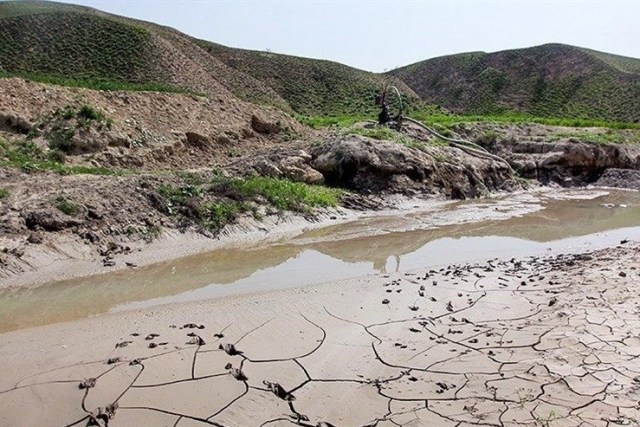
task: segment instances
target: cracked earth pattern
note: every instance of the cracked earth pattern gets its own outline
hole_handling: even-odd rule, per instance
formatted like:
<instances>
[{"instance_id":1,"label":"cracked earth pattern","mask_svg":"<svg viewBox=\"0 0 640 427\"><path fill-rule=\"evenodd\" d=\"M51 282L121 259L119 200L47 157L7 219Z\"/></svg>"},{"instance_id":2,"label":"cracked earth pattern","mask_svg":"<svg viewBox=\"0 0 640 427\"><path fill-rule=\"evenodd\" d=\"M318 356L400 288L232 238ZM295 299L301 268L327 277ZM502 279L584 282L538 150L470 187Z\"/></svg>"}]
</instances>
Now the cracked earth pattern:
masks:
<instances>
[{"instance_id":1,"label":"cracked earth pattern","mask_svg":"<svg viewBox=\"0 0 640 427\"><path fill-rule=\"evenodd\" d=\"M211 324L164 325L156 331L135 331L113 345L113 350L98 360L56 367L25 377L0 391L0 408L10 426L22 418L8 418L7 411L30 419L25 425L83 426L87 425L192 427L199 426L488 426L599 426L640 425L640 296L640 245L629 244L613 249L581 254L482 262L416 273L368 278L364 287L337 290L331 298L315 301L312 293L303 303L259 308L250 315L237 317L226 324L213 313Z\"/></svg>"}]
</instances>

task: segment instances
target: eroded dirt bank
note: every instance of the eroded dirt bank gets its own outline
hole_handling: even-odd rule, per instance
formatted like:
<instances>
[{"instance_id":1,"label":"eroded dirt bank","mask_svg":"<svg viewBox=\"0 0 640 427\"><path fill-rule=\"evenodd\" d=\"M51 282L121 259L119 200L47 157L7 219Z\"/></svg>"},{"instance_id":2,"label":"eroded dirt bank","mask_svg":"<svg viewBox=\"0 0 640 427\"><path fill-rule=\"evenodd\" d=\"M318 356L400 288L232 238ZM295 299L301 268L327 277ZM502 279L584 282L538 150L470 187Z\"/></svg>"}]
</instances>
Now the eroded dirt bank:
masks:
<instances>
[{"instance_id":1,"label":"eroded dirt bank","mask_svg":"<svg viewBox=\"0 0 640 427\"><path fill-rule=\"evenodd\" d=\"M621 242L619 246L592 252L452 265L428 271L376 276L308 288L107 315L78 322L0 335L0 356L8 367L0 380L0 424L16 426L51 425L91 425L92 420L112 427L149 424L156 426L237 425L367 426L418 425L459 426L463 425L524 426L635 425L639 423L640 353L638 295L640 243Z\"/></svg>"}]
</instances>

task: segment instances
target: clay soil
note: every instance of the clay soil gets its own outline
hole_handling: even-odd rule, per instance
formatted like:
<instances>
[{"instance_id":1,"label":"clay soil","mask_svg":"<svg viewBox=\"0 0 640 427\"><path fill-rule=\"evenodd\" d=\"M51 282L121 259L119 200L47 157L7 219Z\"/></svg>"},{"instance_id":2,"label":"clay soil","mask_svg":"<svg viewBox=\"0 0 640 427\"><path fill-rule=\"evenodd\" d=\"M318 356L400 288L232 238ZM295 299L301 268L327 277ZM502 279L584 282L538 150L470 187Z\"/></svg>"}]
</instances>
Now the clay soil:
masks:
<instances>
[{"instance_id":1,"label":"clay soil","mask_svg":"<svg viewBox=\"0 0 640 427\"><path fill-rule=\"evenodd\" d=\"M640 245L626 242L617 247L592 252L506 260L494 260L391 275L380 275L296 290L258 294L102 316L81 321L0 335L0 356L7 369L0 380L0 424L11 426L64 425L245 426L249 425L300 426L586 426L639 425L638 397L640 393L638 294Z\"/></svg>"}]
</instances>

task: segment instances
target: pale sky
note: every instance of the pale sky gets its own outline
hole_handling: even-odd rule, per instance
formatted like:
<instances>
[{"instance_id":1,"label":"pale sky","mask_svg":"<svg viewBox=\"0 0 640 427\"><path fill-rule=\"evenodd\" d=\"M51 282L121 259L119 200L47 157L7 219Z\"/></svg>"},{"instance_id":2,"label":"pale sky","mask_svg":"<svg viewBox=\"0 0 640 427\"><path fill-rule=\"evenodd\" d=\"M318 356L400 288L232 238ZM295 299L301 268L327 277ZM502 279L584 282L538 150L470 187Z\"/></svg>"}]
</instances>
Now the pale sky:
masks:
<instances>
[{"instance_id":1,"label":"pale sky","mask_svg":"<svg viewBox=\"0 0 640 427\"><path fill-rule=\"evenodd\" d=\"M395 1L383 0L350 0L346 1L314 0L236 0L72 0L66 2L86 5L117 14L149 21L173 27L189 35L229 46L331 60L366 70L379 72L437 56L473 51L490 52L538 45L553 42L570 44L622 55L640 58L640 0L605 0L601 1L551 0L454 0L450 1L434 0Z\"/></svg>"}]
</instances>

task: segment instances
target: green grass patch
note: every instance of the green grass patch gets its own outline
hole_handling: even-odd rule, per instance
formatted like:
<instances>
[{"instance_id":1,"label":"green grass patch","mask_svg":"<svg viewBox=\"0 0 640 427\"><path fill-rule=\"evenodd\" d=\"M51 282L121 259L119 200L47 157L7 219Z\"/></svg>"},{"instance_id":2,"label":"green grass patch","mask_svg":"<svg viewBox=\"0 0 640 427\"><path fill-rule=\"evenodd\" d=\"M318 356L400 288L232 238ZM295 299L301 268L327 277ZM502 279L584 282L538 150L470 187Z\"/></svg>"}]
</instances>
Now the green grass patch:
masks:
<instances>
[{"instance_id":1,"label":"green grass patch","mask_svg":"<svg viewBox=\"0 0 640 427\"><path fill-rule=\"evenodd\" d=\"M179 187L177 187L171 184L163 184L158 188L158 192L168 201L175 205L181 205L185 203L187 199L195 197L200 197L203 192L202 188L196 185L189 184Z\"/></svg>"},{"instance_id":2,"label":"green grass patch","mask_svg":"<svg viewBox=\"0 0 640 427\"><path fill-rule=\"evenodd\" d=\"M355 123L364 121L373 120L373 117L359 116L350 116L346 115L340 116L311 116L295 115L294 117L301 123L315 129L321 129L329 127L339 127L339 128L351 126Z\"/></svg>"},{"instance_id":3,"label":"green grass patch","mask_svg":"<svg viewBox=\"0 0 640 427\"><path fill-rule=\"evenodd\" d=\"M568 138L573 141L604 145L611 144L629 144L640 145L640 131L636 130L629 130L609 129L605 131L597 131L585 132L581 131L575 132L559 132L554 134L552 138Z\"/></svg>"},{"instance_id":4,"label":"green grass patch","mask_svg":"<svg viewBox=\"0 0 640 427\"><path fill-rule=\"evenodd\" d=\"M61 162L64 159L54 150L50 150L46 153L36 144L32 141L28 140L18 143L10 144L6 141L0 140L0 167L7 167L16 168L28 173L35 173L39 172L50 171L63 175L84 175L119 176L127 174L133 174L134 172L130 170L117 169L80 165L67 165Z\"/></svg>"},{"instance_id":5,"label":"green grass patch","mask_svg":"<svg viewBox=\"0 0 640 427\"><path fill-rule=\"evenodd\" d=\"M225 226L234 222L240 213L246 211L246 206L242 203L234 201L221 202L209 203L202 206L200 210L201 219L205 228L212 231L217 231L222 230Z\"/></svg>"},{"instance_id":6,"label":"green grass patch","mask_svg":"<svg viewBox=\"0 0 640 427\"><path fill-rule=\"evenodd\" d=\"M87 104L81 106L79 110L76 114L77 119L82 119L88 121L105 121L107 120L104 114L100 111L89 105L85 105Z\"/></svg>"},{"instance_id":7,"label":"green grass patch","mask_svg":"<svg viewBox=\"0 0 640 427\"><path fill-rule=\"evenodd\" d=\"M438 124L446 127L450 127L464 123L533 123L552 126L573 127L581 128L590 127L594 127L614 129L640 129L640 123L630 123L616 122L594 119L553 118L545 117L538 117L513 113L515 114L491 115L429 115L413 114L411 117L423 122L428 125Z\"/></svg>"},{"instance_id":8,"label":"green grass patch","mask_svg":"<svg viewBox=\"0 0 640 427\"><path fill-rule=\"evenodd\" d=\"M97 78L73 78L58 76L53 74L49 75L26 72L0 72L0 78L7 78L18 77L29 81L66 87L83 88L102 91L128 91L135 92L139 91L152 92L161 92L187 94L201 96L205 96L204 94L186 89L178 87L157 83L139 83Z\"/></svg>"},{"instance_id":9,"label":"green grass patch","mask_svg":"<svg viewBox=\"0 0 640 427\"><path fill-rule=\"evenodd\" d=\"M261 177L253 177L245 179L235 178L218 178L213 181L212 190L232 191L246 198L256 199L261 197L265 199L274 207L281 210L288 210L303 211L310 207L334 207L338 205L342 192L341 190L320 186L305 184L284 179Z\"/></svg>"},{"instance_id":10,"label":"green grass patch","mask_svg":"<svg viewBox=\"0 0 640 427\"><path fill-rule=\"evenodd\" d=\"M72 202L64 197L65 196L60 195L55 199L57 209L66 214L71 216L75 215L79 212L79 208Z\"/></svg>"},{"instance_id":11,"label":"green grass patch","mask_svg":"<svg viewBox=\"0 0 640 427\"><path fill-rule=\"evenodd\" d=\"M6 188L0 187L0 199L4 199L8 197L9 197L10 193Z\"/></svg>"},{"instance_id":12,"label":"green grass patch","mask_svg":"<svg viewBox=\"0 0 640 427\"><path fill-rule=\"evenodd\" d=\"M191 174L179 173L185 177L184 185L166 184L161 185L156 189L166 202L167 213L181 217L186 221L195 223L212 232L218 232L228 225L236 221L241 214L249 213L257 220L263 219L259 207L266 204L281 211L288 210L302 212L306 212L313 207L337 206L342 193L340 190L294 182L288 180L261 177L235 178L216 176L211 183L196 184Z\"/></svg>"},{"instance_id":13,"label":"green grass patch","mask_svg":"<svg viewBox=\"0 0 640 427\"><path fill-rule=\"evenodd\" d=\"M415 139L405 134L384 126L377 126L369 128L353 126L344 130L344 134L355 134L382 141L389 141L401 144L408 147L425 151L427 147L442 146L446 146L447 142L437 138L433 138L428 141L423 141ZM449 132L446 128L445 132Z\"/></svg>"}]
</instances>

